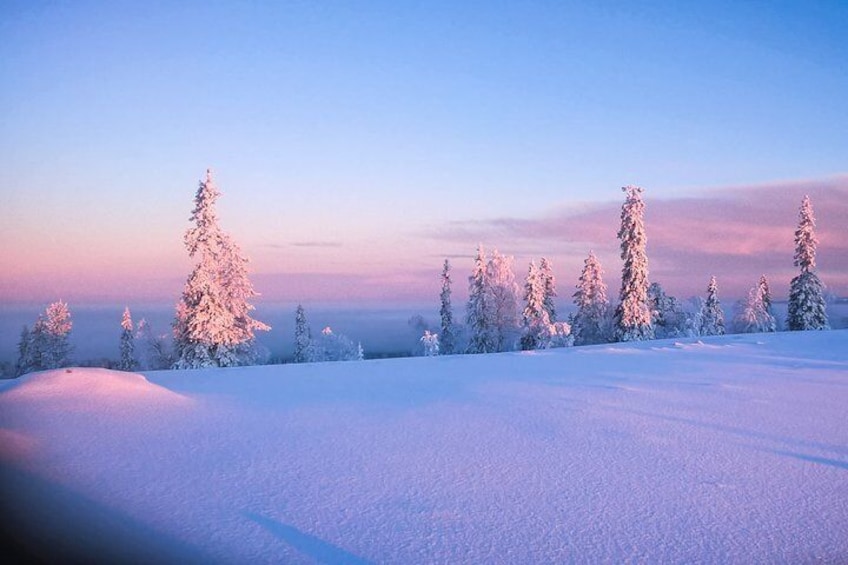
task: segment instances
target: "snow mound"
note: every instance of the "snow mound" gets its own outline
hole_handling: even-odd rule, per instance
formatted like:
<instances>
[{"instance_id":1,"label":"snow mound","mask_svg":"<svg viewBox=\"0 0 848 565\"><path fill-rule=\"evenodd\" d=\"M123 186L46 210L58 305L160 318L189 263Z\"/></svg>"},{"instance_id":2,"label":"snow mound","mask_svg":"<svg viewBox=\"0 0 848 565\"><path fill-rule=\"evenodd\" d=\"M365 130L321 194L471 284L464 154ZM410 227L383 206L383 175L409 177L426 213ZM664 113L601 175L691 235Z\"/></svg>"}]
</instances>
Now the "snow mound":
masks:
<instances>
[{"instance_id":1,"label":"snow mound","mask_svg":"<svg viewBox=\"0 0 848 565\"><path fill-rule=\"evenodd\" d=\"M187 398L150 382L144 375L97 368L67 368L29 374L9 383L0 389L6 402L51 402L58 403L66 410L101 409L105 406L119 406L124 409L131 405L148 407L187 402Z\"/></svg>"}]
</instances>

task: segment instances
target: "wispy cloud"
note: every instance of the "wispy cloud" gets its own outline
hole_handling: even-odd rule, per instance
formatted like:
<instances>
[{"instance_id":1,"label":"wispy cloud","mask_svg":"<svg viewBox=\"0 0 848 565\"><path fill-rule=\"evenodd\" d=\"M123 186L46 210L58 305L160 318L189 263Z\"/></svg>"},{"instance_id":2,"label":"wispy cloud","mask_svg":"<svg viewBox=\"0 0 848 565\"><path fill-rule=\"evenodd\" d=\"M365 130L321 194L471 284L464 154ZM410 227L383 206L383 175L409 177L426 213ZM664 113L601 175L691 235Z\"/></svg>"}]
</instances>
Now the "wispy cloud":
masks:
<instances>
[{"instance_id":1,"label":"wispy cloud","mask_svg":"<svg viewBox=\"0 0 848 565\"><path fill-rule=\"evenodd\" d=\"M343 246L342 242L332 241L300 241L298 242L292 242L290 245L294 247L323 248L338 248Z\"/></svg>"},{"instance_id":2,"label":"wispy cloud","mask_svg":"<svg viewBox=\"0 0 848 565\"><path fill-rule=\"evenodd\" d=\"M266 243L261 245L261 247L272 249L286 249L291 247L312 248L339 248L343 246L343 242L335 241L310 240L306 241L300 241L290 242L282 244L278 243Z\"/></svg>"},{"instance_id":3,"label":"wispy cloud","mask_svg":"<svg viewBox=\"0 0 848 565\"><path fill-rule=\"evenodd\" d=\"M753 186L741 186L705 191L701 196L652 200L649 187L645 194L648 243L651 278L680 293L701 292L697 283L715 274L727 293L739 297L763 272L771 277L777 291L783 293L795 271L792 261L799 204L804 194L809 194L813 202L818 224L820 274L827 285L843 295L848 292L848 174L824 180L785 182ZM539 250L559 256L564 268L576 275L588 249L594 249L608 262L605 266L609 274L617 270L618 248L617 234L621 202L556 210L537 218L498 218L485 221L453 222L430 232L428 237L473 245L478 241L500 246L511 253Z\"/></svg>"}]
</instances>

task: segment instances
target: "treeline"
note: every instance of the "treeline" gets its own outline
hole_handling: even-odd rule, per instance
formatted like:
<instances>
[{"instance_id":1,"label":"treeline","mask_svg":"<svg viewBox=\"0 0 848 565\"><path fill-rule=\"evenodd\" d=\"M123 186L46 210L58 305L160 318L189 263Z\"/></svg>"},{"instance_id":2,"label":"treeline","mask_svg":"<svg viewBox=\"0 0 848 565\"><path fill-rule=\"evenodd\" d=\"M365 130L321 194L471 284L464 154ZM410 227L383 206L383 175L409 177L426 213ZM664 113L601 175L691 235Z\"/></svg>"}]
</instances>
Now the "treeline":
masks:
<instances>
[{"instance_id":1,"label":"treeline","mask_svg":"<svg viewBox=\"0 0 848 565\"><path fill-rule=\"evenodd\" d=\"M778 331L768 279L764 274L741 301L735 303L729 326L725 321L715 275L708 280L705 298L698 298L694 308L686 309L678 299L667 294L658 282L649 283L643 193L640 187L626 186L618 235L623 263L618 303L614 307L608 298L601 264L593 252L589 252L572 297L576 311L563 321L558 321L553 299L557 296L556 283L549 259L541 258L539 267L531 260L523 287L523 301L518 300L519 291L512 268L513 259L494 252L487 261L482 245L478 247L469 283L464 325L456 324L452 315L450 265L446 259L442 273L441 312L441 334L426 330L421 340L426 354L482 353L669 338L721 335L729 331L737 333L770 332ZM798 227L795 233L795 265L801 272L791 280L786 327L790 330L821 330L829 328L823 286L816 273L816 251L815 220L810 199L806 195L801 204Z\"/></svg>"},{"instance_id":2,"label":"treeline","mask_svg":"<svg viewBox=\"0 0 848 565\"><path fill-rule=\"evenodd\" d=\"M540 349L689 336L721 335L726 332L775 332L778 328L767 278L764 274L737 305L727 328L714 275L708 282L705 297L688 309L676 298L667 294L659 283L649 281L643 193L640 187L626 186L618 235L623 263L617 304L609 300L602 266L593 252L589 251L572 296L575 312L562 320L556 310L557 285L551 261L544 257L530 262L521 288L516 281L512 258L494 250L489 256L479 244L468 283L468 298L462 323L456 320L453 311L451 265L446 258L441 274L439 331L424 330L419 347L424 355L467 354ZM255 331L269 331L271 327L253 318L251 299L257 296L247 274L248 261L232 238L219 226L215 205L219 193L209 170L198 186L190 219L193 224L183 237L189 256L196 261L177 304L171 335L155 333L144 319L135 327L128 307L121 320L120 359L108 365L121 370L183 369L251 365L267 361L256 343ZM791 280L786 327L790 330L820 330L829 328L823 285L816 272L815 220L811 201L806 195L801 204L795 238L794 264L800 273ZM70 310L64 301L50 304L33 326L22 329L14 375L70 365L69 336L72 326ZM314 337L302 306L295 311L294 363L365 359L363 346L327 327Z\"/></svg>"}]
</instances>

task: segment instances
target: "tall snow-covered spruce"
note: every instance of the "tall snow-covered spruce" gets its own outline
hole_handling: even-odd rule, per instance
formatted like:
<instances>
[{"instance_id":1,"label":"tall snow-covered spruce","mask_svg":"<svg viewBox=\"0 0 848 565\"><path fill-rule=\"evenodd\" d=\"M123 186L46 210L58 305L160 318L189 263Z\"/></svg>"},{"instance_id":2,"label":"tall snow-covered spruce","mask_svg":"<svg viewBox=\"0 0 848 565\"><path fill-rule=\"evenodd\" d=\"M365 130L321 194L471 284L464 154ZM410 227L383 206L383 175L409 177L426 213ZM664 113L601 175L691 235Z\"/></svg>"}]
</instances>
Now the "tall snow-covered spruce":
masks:
<instances>
[{"instance_id":1,"label":"tall snow-covered spruce","mask_svg":"<svg viewBox=\"0 0 848 565\"><path fill-rule=\"evenodd\" d=\"M602 278L603 272L600 262L591 250L585 262L573 298L577 310L574 314L572 328L575 345L587 345L608 342L610 337L610 305L607 296L607 288Z\"/></svg>"},{"instance_id":2,"label":"tall snow-covered spruce","mask_svg":"<svg viewBox=\"0 0 848 565\"><path fill-rule=\"evenodd\" d=\"M799 223L795 233L795 246L794 265L800 268L800 273L791 280L787 319L787 328L792 331L829 329L823 285L816 273L816 249L818 242L815 233L815 219L811 202L809 196L804 196L799 213Z\"/></svg>"},{"instance_id":3,"label":"tall snow-covered spruce","mask_svg":"<svg viewBox=\"0 0 848 565\"><path fill-rule=\"evenodd\" d=\"M767 315L771 317L770 329L765 330L768 331L773 332L777 330L777 326L773 311L771 294L768 279L764 273L760 278L758 285L758 293L764 309Z\"/></svg>"},{"instance_id":4,"label":"tall snow-covered spruce","mask_svg":"<svg viewBox=\"0 0 848 565\"><path fill-rule=\"evenodd\" d=\"M441 354L448 355L455 353L457 337L454 325L451 301L451 286L452 282L450 274L451 267L448 259L445 259L441 276L442 285L440 296L440 306L441 334L439 340L439 350Z\"/></svg>"},{"instance_id":5,"label":"tall snow-covered spruce","mask_svg":"<svg viewBox=\"0 0 848 565\"><path fill-rule=\"evenodd\" d=\"M725 331L724 316L718 296L718 288L717 281L715 276L711 276L707 289L707 296L701 310L701 317L700 335L706 336L717 335L724 335Z\"/></svg>"},{"instance_id":6,"label":"tall snow-covered spruce","mask_svg":"<svg viewBox=\"0 0 848 565\"><path fill-rule=\"evenodd\" d=\"M134 335L133 322L129 308L125 307L121 323L122 330L120 340L120 359L118 369L124 371L132 371L136 369L138 365L135 358Z\"/></svg>"},{"instance_id":7,"label":"tall snow-covered spruce","mask_svg":"<svg viewBox=\"0 0 848 565\"><path fill-rule=\"evenodd\" d=\"M188 278L181 298L177 305L174 326L174 345L177 359L174 368L181 369L245 365L255 361L255 330L268 331L270 327L250 317L254 308L248 301L257 295L248 279L246 266L248 262L235 242L220 228L215 208L216 201L220 194L213 180L211 171L207 170L205 181L200 182L195 198L195 207L190 218L195 225L186 231L184 241L190 257L199 261Z\"/></svg>"},{"instance_id":8,"label":"tall snow-covered spruce","mask_svg":"<svg viewBox=\"0 0 848 565\"><path fill-rule=\"evenodd\" d=\"M495 351L495 344L492 329L490 325L490 299L488 295L487 274L487 258L481 243L478 247L473 270L469 278L468 300L466 308L466 323L468 331L468 340L467 353L486 353Z\"/></svg>"},{"instance_id":9,"label":"tall snow-covered spruce","mask_svg":"<svg viewBox=\"0 0 848 565\"><path fill-rule=\"evenodd\" d=\"M539 268L540 275L542 279L544 288L544 307L548 314L549 319L552 324L557 322L557 313L554 299L558 296L556 289L556 280L553 271L552 262L543 256L540 261Z\"/></svg>"},{"instance_id":10,"label":"tall snow-covered spruce","mask_svg":"<svg viewBox=\"0 0 848 565\"><path fill-rule=\"evenodd\" d=\"M624 261L620 294L620 303L616 309L614 319L614 337L618 342L635 341L652 339L654 335L651 318L651 311L648 301L648 263L646 249L647 240L644 223L644 203L641 196L643 191L641 187L629 185L621 188L627 196L621 211L621 224L618 234L621 244L621 257Z\"/></svg>"},{"instance_id":11,"label":"tall snow-covered spruce","mask_svg":"<svg viewBox=\"0 0 848 565\"><path fill-rule=\"evenodd\" d=\"M523 334L520 340L521 350L534 350L548 347L551 337L551 322L548 311L545 307L545 281L542 273L535 261L531 261L525 281L525 290L524 297L525 307L523 313Z\"/></svg>"}]
</instances>

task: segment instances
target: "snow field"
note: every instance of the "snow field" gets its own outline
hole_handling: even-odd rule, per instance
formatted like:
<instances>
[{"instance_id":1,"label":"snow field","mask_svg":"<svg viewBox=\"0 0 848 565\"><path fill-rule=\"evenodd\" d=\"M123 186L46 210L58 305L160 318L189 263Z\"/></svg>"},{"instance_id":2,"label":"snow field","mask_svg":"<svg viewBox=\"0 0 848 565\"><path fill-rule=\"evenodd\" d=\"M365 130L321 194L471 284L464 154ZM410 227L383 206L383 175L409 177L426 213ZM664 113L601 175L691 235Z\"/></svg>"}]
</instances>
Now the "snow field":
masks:
<instances>
[{"instance_id":1,"label":"snow field","mask_svg":"<svg viewBox=\"0 0 848 565\"><path fill-rule=\"evenodd\" d=\"M34 553L205 562L368 563L421 563L706 562L710 563L843 562L848 558L848 427L848 331L740 335L595 346L532 352L133 374L91 369L60 370L27 376L0 387L0 463L15 530L6 535Z\"/></svg>"}]
</instances>

